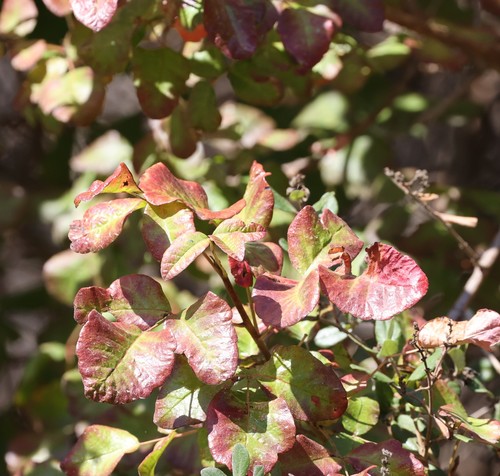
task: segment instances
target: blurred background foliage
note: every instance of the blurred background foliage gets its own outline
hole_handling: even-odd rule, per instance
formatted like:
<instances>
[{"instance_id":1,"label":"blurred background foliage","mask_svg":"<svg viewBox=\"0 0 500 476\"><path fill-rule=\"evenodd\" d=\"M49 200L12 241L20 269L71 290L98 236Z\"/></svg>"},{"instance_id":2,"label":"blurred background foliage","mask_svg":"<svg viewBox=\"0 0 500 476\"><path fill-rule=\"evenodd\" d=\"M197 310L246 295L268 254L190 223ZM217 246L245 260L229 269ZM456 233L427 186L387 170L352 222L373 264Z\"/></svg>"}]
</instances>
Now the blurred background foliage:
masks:
<instances>
[{"instance_id":1,"label":"blurred background foliage","mask_svg":"<svg viewBox=\"0 0 500 476\"><path fill-rule=\"evenodd\" d=\"M119 420L120 426L146 439L156 431L150 420L151 401L147 400L117 408L86 401L75 365L74 345L78 331L72 318L72 299L79 287L91 284L106 286L120 275L144 271L158 276L158 266L146 252L133 216L121 238L99 255L78 255L68 250L67 225L85 211L84 204L76 211L72 199L97 179L106 177L123 161L138 174L156 161L165 161L178 177L201 182L207 191L213 208L224 208L241 196L252 160L262 163L276 192L285 196L291 180L303 173L303 184L310 192L309 203L315 203L326 191L334 191L339 213L368 244L378 240L389 242L413 257L429 277L430 289L417 311L426 318L447 315L472 272L473 263L442 224L406 198L384 173L384 167L402 171L409 180L418 168L429 171L430 192L438 194L431 207L438 212L478 218L477 226L455 228L478 254L488 248L498 231L500 211L500 8L494 0L386 0L383 31L368 33L346 24L338 32L322 60L309 73L296 70L292 59L277 47L277 33L272 30L252 58L230 63L217 49L202 42L185 42L178 30L185 33L192 27L156 29L153 37L189 58L192 72L211 84L177 92L182 102L167 119L147 119L138 101L128 64L129 46L145 40L144 26L132 28L120 18L96 35L70 17L56 17L41 0L36 2L37 14L10 22L4 6L0 18L0 184L0 452L7 456L0 463L0 473L43 475L59 474L58 461L68 452L81 425L89 421L112 425ZM181 308L200 295L221 285L200 262L185 275L163 285L174 308ZM165 463L195 474L206 455L193 456L199 451L196 441L185 438L168 447ZM469 305L471 311L484 307L498 310L500 265L496 264ZM80 78L59 73L74 63L91 66L100 79L93 83L97 102L77 100L86 86L86 69ZM471 364L496 395L499 380L490 360L479 352L471 355ZM271 229L272 239L280 239L293 216L289 203L278 204ZM493 463L479 452L471 460L481 474L496 474ZM121 463L123 473L137 464L132 454ZM182 74L183 60L174 58L175 74ZM48 87L46 81L52 75L59 80ZM254 72L279 80L261 80ZM469 474L466 460L460 474Z\"/></svg>"}]
</instances>

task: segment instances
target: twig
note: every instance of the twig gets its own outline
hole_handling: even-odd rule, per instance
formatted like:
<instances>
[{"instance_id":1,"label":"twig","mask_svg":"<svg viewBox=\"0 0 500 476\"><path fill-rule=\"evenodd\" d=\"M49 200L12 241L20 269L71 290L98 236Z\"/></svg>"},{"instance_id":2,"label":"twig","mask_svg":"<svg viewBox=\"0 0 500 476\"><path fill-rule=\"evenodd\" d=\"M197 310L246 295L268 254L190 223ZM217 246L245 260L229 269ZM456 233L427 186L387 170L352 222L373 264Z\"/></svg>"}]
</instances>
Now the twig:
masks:
<instances>
[{"instance_id":1,"label":"twig","mask_svg":"<svg viewBox=\"0 0 500 476\"><path fill-rule=\"evenodd\" d=\"M493 240L489 248L482 253L471 275L467 281L461 294L455 302L448 315L451 319L458 320L460 319L463 313L483 282L498 257L500 250L500 230L499 230Z\"/></svg>"}]
</instances>

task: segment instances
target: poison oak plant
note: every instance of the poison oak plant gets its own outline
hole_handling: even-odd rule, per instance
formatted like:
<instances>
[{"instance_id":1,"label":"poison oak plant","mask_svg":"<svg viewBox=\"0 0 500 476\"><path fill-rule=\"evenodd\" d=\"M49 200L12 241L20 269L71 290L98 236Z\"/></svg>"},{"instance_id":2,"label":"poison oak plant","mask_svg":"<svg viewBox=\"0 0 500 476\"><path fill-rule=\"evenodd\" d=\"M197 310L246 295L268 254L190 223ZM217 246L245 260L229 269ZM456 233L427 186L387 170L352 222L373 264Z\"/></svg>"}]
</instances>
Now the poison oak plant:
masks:
<instances>
[{"instance_id":1,"label":"poison oak plant","mask_svg":"<svg viewBox=\"0 0 500 476\"><path fill-rule=\"evenodd\" d=\"M82 326L75 351L87 398L118 405L147 397L158 388L153 421L164 435L140 465L139 474L153 474L156 461L174 438L182 438L188 428L205 435L212 460L231 469L233 448L240 443L249 452L249 472L258 466L275 474L367 474L424 475L437 453L430 446L444 438L473 438L496 445L500 436L500 422L468 417L450 383L463 371L455 348L453 375L444 365L444 358L450 347L468 342L488 348L500 339L500 316L492 311L481 311L469 323L454 323L443 317L429 322L413 336L411 320L402 312L415 305L428 289L427 278L415 262L389 245L376 242L366 249L366 269L357 277L352 272L351 263L364 246L348 225L330 210L307 205L297 212L287 231L286 248L294 279L283 275L284 249L264 240L275 208L274 197L261 164L253 163L243 198L224 210L209 210L206 192L198 183L177 179L163 162L151 166L137 181L124 163L105 181L96 181L75 199L76 205L102 194L120 194L117 198L92 205L70 228L71 249L80 253L96 252L112 244L119 235L129 214L142 212L141 230L146 246L158 262L162 280L172 280L197 259L205 259L221 279L227 294L221 297L209 292L185 309L174 314L158 280L139 273L118 278L106 288L93 286L81 289L75 297L75 319ZM122 456L146 444L124 430L91 424L61 465L66 474L110 474ZM375 321L376 348L369 348L353 331L358 321L352 318ZM364 360L356 361L341 344L349 338L366 354ZM239 287L249 290L242 301ZM388 426L378 419L383 412ZM327 346L334 351L318 351Z\"/></svg>"}]
</instances>

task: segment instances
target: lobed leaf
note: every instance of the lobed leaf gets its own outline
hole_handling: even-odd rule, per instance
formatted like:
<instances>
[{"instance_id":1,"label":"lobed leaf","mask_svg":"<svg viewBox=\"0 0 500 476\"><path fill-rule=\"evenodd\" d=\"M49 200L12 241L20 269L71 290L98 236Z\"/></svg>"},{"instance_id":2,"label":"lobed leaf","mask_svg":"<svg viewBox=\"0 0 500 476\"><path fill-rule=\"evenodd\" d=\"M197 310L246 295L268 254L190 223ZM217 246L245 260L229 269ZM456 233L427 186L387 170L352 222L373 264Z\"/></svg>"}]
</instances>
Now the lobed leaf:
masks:
<instances>
[{"instance_id":1,"label":"lobed leaf","mask_svg":"<svg viewBox=\"0 0 500 476\"><path fill-rule=\"evenodd\" d=\"M75 220L71 223L68 236L72 243L70 249L78 253L86 253L98 251L110 245L120 235L125 221L132 212L144 207L146 203L144 200L136 198L125 198L97 204L85 211L83 219L79 220Z\"/></svg>"},{"instance_id":2,"label":"lobed leaf","mask_svg":"<svg viewBox=\"0 0 500 476\"><path fill-rule=\"evenodd\" d=\"M343 476L342 468L329 454L323 446L303 435L297 435L294 446L286 452L279 455L279 461L284 474L292 474L295 476Z\"/></svg>"},{"instance_id":3,"label":"lobed leaf","mask_svg":"<svg viewBox=\"0 0 500 476\"><path fill-rule=\"evenodd\" d=\"M324 364L314 357L307 350L297 346L277 346L274 351L271 360L249 372L251 376L259 380L262 386L276 396L284 399L294 418L293 419L314 422L337 419L343 414L347 407L347 396L340 380L335 373L332 366Z\"/></svg>"},{"instance_id":4,"label":"lobed leaf","mask_svg":"<svg viewBox=\"0 0 500 476\"><path fill-rule=\"evenodd\" d=\"M232 322L232 312L226 302L214 294L209 292L180 314L179 319L172 319L167 321L166 326L171 332L176 342L176 353L183 353L187 358L190 365L199 379L204 383L211 385L216 385L232 377L237 367L238 356L237 339Z\"/></svg>"},{"instance_id":5,"label":"lobed leaf","mask_svg":"<svg viewBox=\"0 0 500 476\"><path fill-rule=\"evenodd\" d=\"M254 300L255 308L257 314L265 324L274 326L278 329L288 327L298 322L315 308L319 300L319 286L318 284L319 274L317 269L313 269L307 276L300 281L297 281L266 273L259 276L256 281L252 292L252 296Z\"/></svg>"},{"instance_id":6,"label":"lobed leaf","mask_svg":"<svg viewBox=\"0 0 500 476\"><path fill-rule=\"evenodd\" d=\"M164 280L169 280L176 276L189 266L195 259L205 251L210 244L210 238L200 232L196 231L176 238L166 250L161 261L161 275Z\"/></svg>"},{"instance_id":7,"label":"lobed leaf","mask_svg":"<svg viewBox=\"0 0 500 476\"><path fill-rule=\"evenodd\" d=\"M223 390L214 397L208 408L207 417L208 441L211 453L216 461L232 468L232 448L239 443L245 446L250 456L250 471L257 465L264 465L264 472L270 471L277 461L279 453L283 453L293 446L295 439L295 426L292 415L284 400L280 398L267 402L245 402L238 400L229 390Z\"/></svg>"},{"instance_id":8,"label":"lobed leaf","mask_svg":"<svg viewBox=\"0 0 500 476\"><path fill-rule=\"evenodd\" d=\"M142 192L138 187L128 167L122 162L115 170L112 175L108 177L105 181L97 180L92 183L87 191L77 195L73 202L77 208L82 201L88 201L92 199L96 196L102 193L118 193L141 194Z\"/></svg>"},{"instance_id":9,"label":"lobed leaf","mask_svg":"<svg viewBox=\"0 0 500 476\"><path fill-rule=\"evenodd\" d=\"M165 296L159 283L149 276L138 274L131 274L115 280L107 289L95 286L80 289L75 297L74 304L74 318L78 323L83 325L86 321L89 314L93 309L100 313L109 312L121 323L134 325L142 330L146 330L157 323L161 319L171 310L170 304Z\"/></svg>"},{"instance_id":10,"label":"lobed leaf","mask_svg":"<svg viewBox=\"0 0 500 476\"><path fill-rule=\"evenodd\" d=\"M98 31L105 27L112 19L116 11L118 3L118 0L70 0L71 7L76 18L83 24L94 31Z\"/></svg>"},{"instance_id":11,"label":"lobed leaf","mask_svg":"<svg viewBox=\"0 0 500 476\"><path fill-rule=\"evenodd\" d=\"M61 463L61 468L67 475L92 476L96 475L105 476L111 475L114 469L125 453L131 453L135 451L139 448L139 443L138 439L127 431L102 425L91 425L86 428L71 451L64 459Z\"/></svg>"},{"instance_id":12,"label":"lobed leaf","mask_svg":"<svg viewBox=\"0 0 500 476\"><path fill-rule=\"evenodd\" d=\"M336 12L338 12L344 21L357 29L368 32L377 32L382 30L384 19L385 17L383 0L333 0L332 5Z\"/></svg>"},{"instance_id":13,"label":"lobed leaf","mask_svg":"<svg viewBox=\"0 0 500 476\"><path fill-rule=\"evenodd\" d=\"M380 473L382 470L382 465L391 476L425 476L426 472L424 465L410 452L402 447L402 444L396 440L389 440L379 443L366 443L361 445L356 448L349 454L348 459L357 471L361 471L369 466L375 465ZM380 463L385 460L387 463Z\"/></svg>"},{"instance_id":14,"label":"lobed leaf","mask_svg":"<svg viewBox=\"0 0 500 476\"><path fill-rule=\"evenodd\" d=\"M82 377L86 396L96 401L117 404L121 404L149 396L153 390L161 385L171 372L174 362L174 354L175 344L169 330L142 332L137 326L109 322L98 312L94 310L88 316L87 321L83 327L76 348L79 370Z\"/></svg>"},{"instance_id":15,"label":"lobed leaf","mask_svg":"<svg viewBox=\"0 0 500 476\"><path fill-rule=\"evenodd\" d=\"M388 319L416 304L427 292L428 279L412 258L402 254L389 245L376 243L370 247L366 249L368 256L368 266L364 273L358 277L337 274L324 267L320 267L320 278L322 287L330 300L342 311L364 320L372 319L381 320Z\"/></svg>"}]
</instances>

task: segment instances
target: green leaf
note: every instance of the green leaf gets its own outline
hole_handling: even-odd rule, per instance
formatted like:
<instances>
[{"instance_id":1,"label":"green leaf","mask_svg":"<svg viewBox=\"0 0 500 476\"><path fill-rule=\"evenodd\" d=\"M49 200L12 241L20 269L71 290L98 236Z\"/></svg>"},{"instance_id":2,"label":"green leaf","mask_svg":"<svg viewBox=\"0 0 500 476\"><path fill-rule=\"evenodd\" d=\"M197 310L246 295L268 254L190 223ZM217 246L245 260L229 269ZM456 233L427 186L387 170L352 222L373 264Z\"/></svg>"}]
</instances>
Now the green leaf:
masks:
<instances>
[{"instance_id":1,"label":"green leaf","mask_svg":"<svg viewBox=\"0 0 500 476\"><path fill-rule=\"evenodd\" d=\"M196 129L200 129L206 132L215 132L219 127L221 120L221 115L218 108L215 92L211 84L207 81L199 81L191 90L188 103L188 115L192 126Z\"/></svg>"},{"instance_id":2,"label":"green leaf","mask_svg":"<svg viewBox=\"0 0 500 476\"><path fill-rule=\"evenodd\" d=\"M82 476L106 476L110 475L124 454L136 451L139 447L139 442L136 437L126 431L119 429L101 425L93 425L86 428L71 451L64 459L61 464L61 467L66 474L72 474Z\"/></svg>"},{"instance_id":3,"label":"green leaf","mask_svg":"<svg viewBox=\"0 0 500 476\"><path fill-rule=\"evenodd\" d=\"M226 476L226 473L217 468L211 467L209 468L205 468L201 470L201 476Z\"/></svg>"},{"instance_id":4,"label":"green leaf","mask_svg":"<svg viewBox=\"0 0 500 476\"><path fill-rule=\"evenodd\" d=\"M312 101L307 104L293 121L293 126L300 129L325 129L327 130L341 132L347 129L346 117L348 110L348 103L344 96L337 92L332 91L321 94Z\"/></svg>"},{"instance_id":5,"label":"green leaf","mask_svg":"<svg viewBox=\"0 0 500 476\"><path fill-rule=\"evenodd\" d=\"M163 438L158 442L155 445L153 449L143 460L138 467L138 472L139 476L155 476L155 469L159 459L162 455L165 450L172 440L177 436L175 432L171 432L167 437Z\"/></svg>"},{"instance_id":6,"label":"green leaf","mask_svg":"<svg viewBox=\"0 0 500 476\"><path fill-rule=\"evenodd\" d=\"M368 397L353 397L349 399L347 408L345 412L342 416L342 423L345 429L355 435L363 435L372 429L378 422L380 412L380 408L378 402Z\"/></svg>"},{"instance_id":7,"label":"green leaf","mask_svg":"<svg viewBox=\"0 0 500 476\"><path fill-rule=\"evenodd\" d=\"M319 347L324 348L328 348L333 346L345 340L348 336L348 334L333 326L329 326L322 329L317 333L314 339L314 343Z\"/></svg>"},{"instance_id":8,"label":"green leaf","mask_svg":"<svg viewBox=\"0 0 500 476\"><path fill-rule=\"evenodd\" d=\"M242 444L239 443L234 446L232 453L232 466L233 476L246 476L250 463L250 457L248 452Z\"/></svg>"},{"instance_id":9,"label":"green leaf","mask_svg":"<svg viewBox=\"0 0 500 476\"><path fill-rule=\"evenodd\" d=\"M387 340L383 343L381 348L377 355L377 357L381 358L390 356L395 354L399 352L399 347L398 342L395 341L391 339Z\"/></svg>"},{"instance_id":10,"label":"green leaf","mask_svg":"<svg viewBox=\"0 0 500 476\"><path fill-rule=\"evenodd\" d=\"M332 213L337 214L338 212L338 202L335 195L335 192L325 192L322 196L317 202L312 205L315 211L320 214L326 209L330 210Z\"/></svg>"},{"instance_id":11,"label":"green leaf","mask_svg":"<svg viewBox=\"0 0 500 476\"><path fill-rule=\"evenodd\" d=\"M427 367L430 371L433 371L440 360L442 356L442 348L437 348L431 355L427 357L426 361ZM412 373L408 378L409 382L413 381L417 381L422 379L426 376L426 371L424 363L421 363Z\"/></svg>"}]
</instances>

